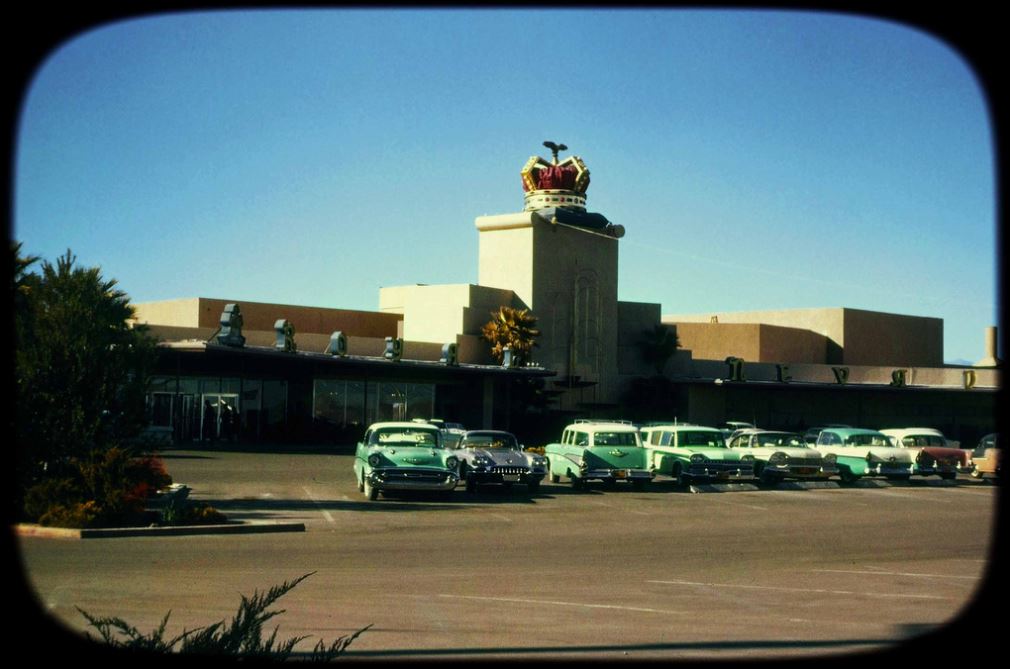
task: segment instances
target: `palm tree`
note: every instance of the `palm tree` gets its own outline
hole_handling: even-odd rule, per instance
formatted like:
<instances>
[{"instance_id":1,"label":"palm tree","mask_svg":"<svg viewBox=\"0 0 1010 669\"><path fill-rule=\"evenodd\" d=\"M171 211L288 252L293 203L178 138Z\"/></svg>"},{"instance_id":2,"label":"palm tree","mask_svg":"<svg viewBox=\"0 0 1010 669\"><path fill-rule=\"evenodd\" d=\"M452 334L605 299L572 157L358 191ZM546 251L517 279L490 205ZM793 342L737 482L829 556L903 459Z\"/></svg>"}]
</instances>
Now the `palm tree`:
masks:
<instances>
[{"instance_id":1,"label":"palm tree","mask_svg":"<svg viewBox=\"0 0 1010 669\"><path fill-rule=\"evenodd\" d=\"M491 343L491 353L499 363L503 362L505 348L511 349L513 364L522 365L530 359L532 348L537 346L535 339L541 334L535 327L537 319L528 309L518 309L502 305L497 311L491 313L492 319L482 327L481 331L484 338Z\"/></svg>"},{"instance_id":2,"label":"palm tree","mask_svg":"<svg viewBox=\"0 0 1010 669\"><path fill-rule=\"evenodd\" d=\"M661 324L655 324L651 330L643 330L637 344L643 359L654 367L657 375L662 375L666 364L680 346L676 333L668 326Z\"/></svg>"}]
</instances>

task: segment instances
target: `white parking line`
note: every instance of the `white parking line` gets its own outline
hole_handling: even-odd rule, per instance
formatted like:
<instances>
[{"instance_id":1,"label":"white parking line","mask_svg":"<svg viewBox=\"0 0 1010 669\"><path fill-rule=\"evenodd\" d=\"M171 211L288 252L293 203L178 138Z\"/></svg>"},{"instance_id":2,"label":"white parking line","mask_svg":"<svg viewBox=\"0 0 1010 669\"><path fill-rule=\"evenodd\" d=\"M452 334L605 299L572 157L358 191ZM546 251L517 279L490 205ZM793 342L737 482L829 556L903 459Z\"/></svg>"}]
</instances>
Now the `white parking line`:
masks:
<instances>
[{"instance_id":1,"label":"white parking line","mask_svg":"<svg viewBox=\"0 0 1010 669\"><path fill-rule=\"evenodd\" d=\"M648 608L613 605L591 604L549 600L542 600L473 596L440 594L439 597L445 598L500 602L507 603L517 603L547 605L600 609L607 609L653 613L659 613L679 615L687 615L689 612L679 611L663 610Z\"/></svg>"},{"instance_id":2,"label":"white parking line","mask_svg":"<svg viewBox=\"0 0 1010 669\"><path fill-rule=\"evenodd\" d=\"M651 580L646 583L699 586L708 587L735 588L782 591L787 592L817 593L824 594L853 595L876 597L922 599L950 599L946 597L927 595L899 594L818 589L807 589L752 585L711 583L680 581Z\"/></svg>"},{"instance_id":3,"label":"white parking line","mask_svg":"<svg viewBox=\"0 0 1010 669\"><path fill-rule=\"evenodd\" d=\"M945 574L930 574L914 573L862 570L844 570L822 569L813 569L812 572L833 573L841 573L865 575L909 576L910 577L943 578L948 578L970 580L978 580L978 576L965 576Z\"/></svg>"},{"instance_id":4,"label":"white parking line","mask_svg":"<svg viewBox=\"0 0 1010 669\"><path fill-rule=\"evenodd\" d=\"M336 523L333 517L325 508L320 508L320 510L325 519L330 523ZM303 487L303 489L310 500L319 507L317 500L313 497L311 493L307 487Z\"/></svg>"}]
</instances>

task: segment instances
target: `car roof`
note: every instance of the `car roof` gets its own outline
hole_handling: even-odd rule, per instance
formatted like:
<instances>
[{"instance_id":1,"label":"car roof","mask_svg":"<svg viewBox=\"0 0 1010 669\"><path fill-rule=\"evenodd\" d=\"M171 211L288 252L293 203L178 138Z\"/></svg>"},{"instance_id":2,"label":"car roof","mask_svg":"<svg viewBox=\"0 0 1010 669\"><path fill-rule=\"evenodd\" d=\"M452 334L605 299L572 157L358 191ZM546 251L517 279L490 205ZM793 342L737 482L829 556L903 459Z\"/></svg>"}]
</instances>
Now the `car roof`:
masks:
<instances>
[{"instance_id":1,"label":"car roof","mask_svg":"<svg viewBox=\"0 0 1010 669\"><path fill-rule=\"evenodd\" d=\"M890 428L878 430L882 433L890 435L895 435L918 434L943 436L943 433L939 430L935 428L919 427L911 427L907 428Z\"/></svg>"},{"instance_id":2,"label":"car roof","mask_svg":"<svg viewBox=\"0 0 1010 669\"><path fill-rule=\"evenodd\" d=\"M683 423L679 423L677 424L660 424L649 426L648 430L655 430L660 429L664 430L677 431L687 430L696 431L705 431L722 433L721 429L705 426Z\"/></svg>"},{"instance_id":3,"label":"car roof","mask_svg":"<svg viewBox=\"0 0 1010 669\"><path fill-rule=\"evenodd\" d=\"M840 435L847 436L859 434L879 434L885 436L888 436L877 430L861 428L843 427L827 427L822 430L822 432L833 432Z\"/></svg>"},{"instance_id":4,"label":"car roof","mask_svg":"<svg viewBox=\"0 0 1010 669\"><path fill-rule=\"evenodd\" d=\"M433 431L439 431L438 426L425 422L401 421L388 421L384 422L379 422L371 424L368 428L370 430L382 428L399 428L417 430L417 429Z\"/></svg>"}]
</instances>

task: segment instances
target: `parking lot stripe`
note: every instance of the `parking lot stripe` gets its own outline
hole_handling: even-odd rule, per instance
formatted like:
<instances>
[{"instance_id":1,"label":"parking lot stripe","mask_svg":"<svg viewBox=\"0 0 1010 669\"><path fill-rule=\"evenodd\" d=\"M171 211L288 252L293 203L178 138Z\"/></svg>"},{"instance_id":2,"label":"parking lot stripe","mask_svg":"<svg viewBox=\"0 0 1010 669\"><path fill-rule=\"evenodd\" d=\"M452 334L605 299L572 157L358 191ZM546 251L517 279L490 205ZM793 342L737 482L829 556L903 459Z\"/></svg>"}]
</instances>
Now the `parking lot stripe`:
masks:
<instances>
[{"instance_id":1,"label":"parking lot stripe","mask_svg":"<svg viewBox=\"0 0 1010 669\"><path fill-rule=\"evenodd\" d=\"M598 609L608 609L680 615L687 615L688 612L682 611L663 610L639 607L631 607L616 605L591 604L550 600L542 600L475 596L440 594L439 597L445 598L500 602L507 603L518 603L574 607Z\"/></svg>"},{"instance_id":2,"label":"parking lot stripe","mask_svg":"<svg viewBox=\"0 0 1010 669\"><path fill-rule=\"evenodd\" d=\"M335 523L333 516L324 508L320 507L320 510L325 519L330 523ZM303 489L310 500L311 501L319 507L317 500L313 497L311 493L307 487L303 487Z\"/></svg>"},{"instance_id":3,"label":"parking lot stripe","mask_svg":"<svg viewBox=\"0 0 1010 669\"><path fill-rule=\"evenodd\" d=\"M650 580L646 583L699 586L708 587L735 588L767 590L790 592L853 595L876 597L922 599L950 599L945 597L931 595L900 594L871 592L862 592L819 589L809 589L739 584L727 584L680 581Z\"/></svg>"},{"instance_id":4,"label":"parking lot stripe","mask_svg":"<svg viewBox=\"0 0 1010 669\"><path fill-rule=\"evenodd\" d=\"M965 576L945 574L932 574L912 573L881 571L852 570L814 569L811 572L836 573L867 575L907 576L912 577L942 578L947 578L971 580L978 580L977 576Z\"/></svg>"}]
</instances>

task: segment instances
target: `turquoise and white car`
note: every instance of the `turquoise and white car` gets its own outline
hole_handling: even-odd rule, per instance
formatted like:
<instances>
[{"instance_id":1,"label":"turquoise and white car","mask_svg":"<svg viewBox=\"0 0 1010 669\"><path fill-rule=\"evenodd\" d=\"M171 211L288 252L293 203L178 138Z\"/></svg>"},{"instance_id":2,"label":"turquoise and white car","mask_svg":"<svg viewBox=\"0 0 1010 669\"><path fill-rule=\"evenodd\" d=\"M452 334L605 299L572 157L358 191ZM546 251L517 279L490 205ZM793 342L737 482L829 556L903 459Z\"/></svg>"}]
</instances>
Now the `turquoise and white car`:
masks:
<instances>
[{"instance_id":1,"label":"turquoise and white car","mask_svg":"<svg viewBox=\"0 0 1010 669\"><path fill-rule=\"evenodd\" d=\"M370 500L376 500L380 491L451 491L457 486L459 461L451 451L443 447L440 430L437 426L426 423L412 422L381 422L370 425L361 441L357 444L353 467L359 490Z\"/></svg>"},{"instance_id":2,"label":"turquoise and white car","mask_svg":"<svg viewBox=\"0 0 1010 669\"><path fill-rule=\"evenodd\" d=\"M839 473L835 455L831 453L822 453L805 442L803 435L786 431L779 431L755 429L743 429L735 431L727 444L731 450L752 454L755 459L755 474L762 483L773 484L787 478L794 479L824 481Z\"/></svg>"},{"instance_id":3,"label":"turquoise and white car","mask_svg":"<svg viewBox=\"0 0 1010 669\"><path fill-rule=\"evenodd\" d=\"M893 447L887 435L875 430L856 428L829 427L822 430L818 436L815 447L824 454L831 453L836 456L840 479L846 483L852 483L865 476L883 476L890 480L908 480L915 471L914 454L911 449Z\"/></svg>"},{"instance_id":4,"label":"turquoise and white car","mask_svg":"<svg viewBox=\"0 0 1010 669\"><path fill-rule=\"evenodd\" d=\"M645 426L641 430L643 445L647 449L649 466L654 472L675 478L678 485L686 486L695 481L731 481L755 479L755 456L728 448L721 430L710 427L678 423Z\"/></svg>"},{"instance_id":5,"label":"turquoise and white car","mask_svg":"<svg viewBox=\"0 0 1010 669\"><path fill-rule=\"evenodd\" d=\"M654 477L646 462L646 453L641 444L637 427L627 421L602 421L578 420L565 428L559 442L547 444L544 448L544 455L548 462L549 479L553 483L558 483L562 477L567 477L575 488L581 488L588 480L599 480L610 486L620 481L627 481L640 490Z\"/></svg>"}]
</instances>

